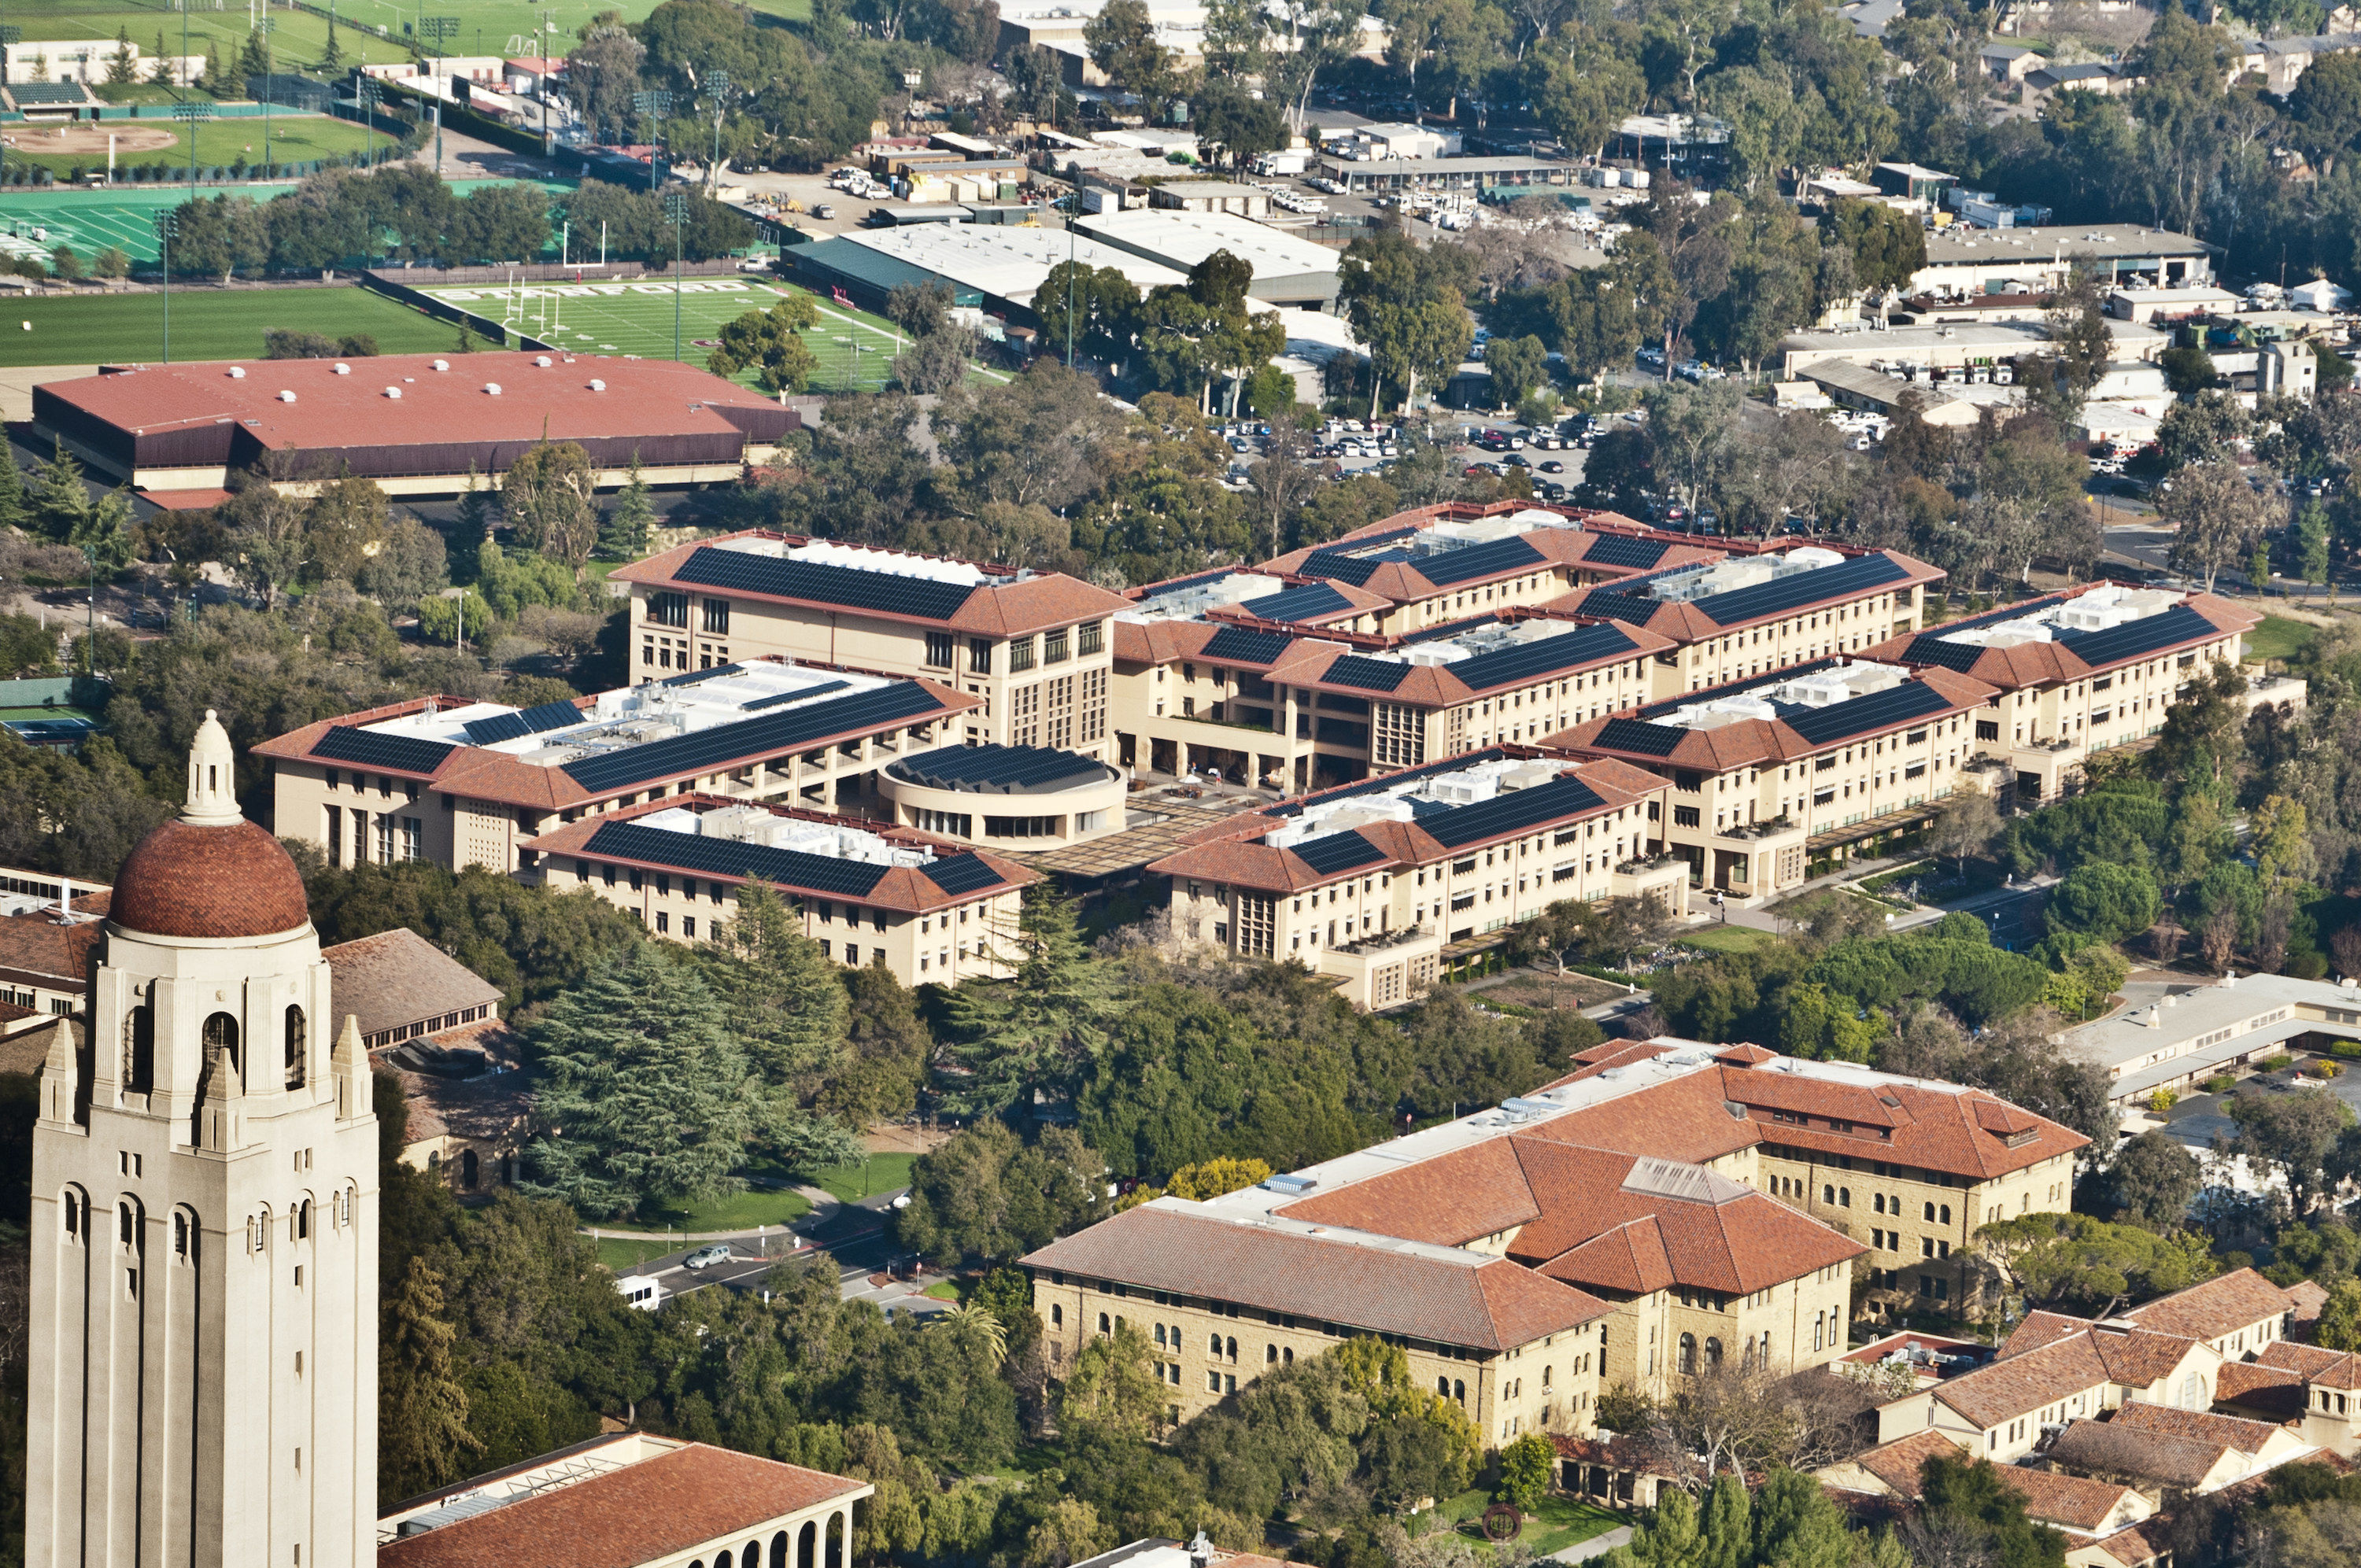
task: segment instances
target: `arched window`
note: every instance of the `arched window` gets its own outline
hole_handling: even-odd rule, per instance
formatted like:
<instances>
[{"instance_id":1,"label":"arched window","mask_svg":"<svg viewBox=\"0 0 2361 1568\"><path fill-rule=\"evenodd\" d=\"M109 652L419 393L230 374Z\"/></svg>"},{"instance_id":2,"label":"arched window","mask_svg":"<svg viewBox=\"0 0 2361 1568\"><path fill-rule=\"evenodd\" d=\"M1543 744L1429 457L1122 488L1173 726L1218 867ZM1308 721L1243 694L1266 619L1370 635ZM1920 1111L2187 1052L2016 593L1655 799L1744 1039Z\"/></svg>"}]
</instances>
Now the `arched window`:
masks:
<instances>
[{"instance_id":1,"label":"arched window","mask_svg":"<svg viewBox=\"0 0 2361 1568\"><path fill-rule=\"evenodd\" d=\"M1542 1387L1545 1393L1552 1388L1554 1366L1546 1365L1543 1368L1542 1382Z\"/></svg>"},{"instance_id":2,"label":"arched window","mask_svg":"<svg viewBox=\"0 0 2361 1568\"><path fill-rule=\"evenodd\" d=\"M1447 1398L1450 1396L1450 1379L1446 1376L1438 1376L1438 1397Z\"/></svg>"},{"instance_id":3,"label":"arched window","mask_svg":"<svg viewBox=\"0 0 2361 1568\"><path fill-rule=\"evenodd\" d=\"M1835 1190L1833 1185L1824 1185L1822 1203L1832 1205L1835 1201Z\"/></svg>"},{"instance_id":4,"label":"arched window","mask_svg":"<svg viewBox=\"0 0 2361 1568\"><path fill-rule=\"evenodd\" d=\"M1679 1336L1678 1344L1677 1369L1681 1375L1694 1375L1697 1370L1697 1343L1694 1334L1684 1332Z\"/></svg>"},{"instance_id":5,"label":"arched window","mask_svg":"<svg viewBox=\"0 0 2361 1568\"><path fill-rule=\"evenodd\" d=\"M295 1205L292 1215L293 1223L292 1229L294 1240L302 1241L310 1239L310 1223L313 1207L311 1201L303 1200Z\"/></svg>"},{"instance_id":6,"label":"arched window","mask_svg":"<svg viewBox=\"0 0 2361 1568\"><path fill-rule=\"evenodd\" d=\"M1939 1223L1947 1225L1951 1223L1951 1210L1949 1205L1941 1205L1939 1212Z\"/></svg>"},{"instance_id":7,"label":"arched window","mask_svg":"<svg viewBox=\"0 0 2361 1568\"><path fill-rule=\"evenodd\" d=\"M1274 1343L1267 1344L1266 1354L1266 1365L1272 1365L1277 1363L1279 1359L1279 1347Z\"/></svg>"},{"instance_id":8,"label":"arched window","mask_svg":"<svg viewBox=\"0 0 2361 1568\"><path fill-rule=\"evenodd\" d=\"M469 1147L462 1149L461 1159L461 1184L464 1189L472 1190L478 1186L479 1168L478 1156L475 1149Z\"/></svg>"},{"instance_id":9,"label":"arched window","mask_svg":"<svg viewBox=\"0 0 2361 1568\"><path fill-rule=\"evenodd\" d=\"M225 1058L233 1069L244 1074L239 1054L239 1026L236 1019L228 1012L217 1012L206 1017L201 1032L208 1079L214 1064Z\"/></svg>"},{"instance_id":10,"label":"arched window","mask_svg":"<svg viewBox=\"0 0 2361 1568\"><path fill-rule=\"evenodd\" d=\"M284 1088L294 1089L302 1087L306 1080L307 1027L305 1014L300 1005L289 1004L284 1012Z\"/></svg>"},{"instance_id":11,"label":"arched window","mask_svg":"<svg viewBox=\"0 0 2361 1568\"><path fill-rule=\"evenodd\" d=\"M176 1210L173 1214L173 1249L176 1261L184 1264L195 1262L198 1231L192 1215L186 1210Z\"/></svg>"},{"instance_id":12,"label":"arched window","mask_svg":"<svg viewBox=\"0 0 2361 1568\"><path fill-rule=\"evenodd\" d=\"M799 1530L795 1568L818 1568L819 1539L817 1521L807 1521Z\"/></svg>"},{"instance_id":13,"label":"arched window","mask_svg":"<svg viewBox=\"0 0 2361 1568\"><path fill-rule=\"evenodd\" d=\"M1168 1332L1165 1325L1158 1321L1153 1326L1154 1342L1159 1348L1168 1348Z\"/></svg>"},{"instance_id":14,"label":"arched window","mask_svg":"<svg viewBox=\"0 0 2361 1568\"><path fill-rule=\"evenodd\" d=\"M142 1002L127 1010L124 1026L124 1056L121 1074L123 1089L126 1093L152 1093L154 1070L154 1034L152 1007Z\"/></svg>"},{"instance_id":15,"label":"arched window","mask_svg":"<svg viewBox=\"0 0 2361 1568\"><path fill-rule=\"evenodd\" d=\"M1292 1347L1282 1347L1280 1354L1282 1365L1292 1365Z\"/></svg>"},{"instance_id":16,"label":"arched window","mask_svg":"<svg viewBox=\"0 0 2361 1568\"><path fill-rule=\"evenodd\" d=\"M1838 1201L1839 1207L1850 1207L1850 1196L1849 1187L1839 1189Z\"/></svg>"},{"instance_id":17,"label":"arched window","mask_svg":"<svg viewBox=\"0 0 2361 1568\"><path fill-rule=\"evenodd\" d=\"M1219 1359L1222 1354L1222 1337L1219 1333L1209 1334L1209 1356L1215 1359Z\"/></svg>"},{"instance_id":18,"label":"arched window","mask_svg":"<svg viewBox=\"0 0 2361 1568\"><path fill-rule=\"evenodd\" d=\"M1226 1360L1233 1365L1236 1362L1238 1354L1236 1342L1234 1336L1226 1341Z\"/></svg>"},{"instance_id":19,"label":"arched window","mask_svg":"<svg viewBox=\"0 0 2361 1568\"><path fill-rule=\"evenodd\" d=\"M750 1541L744 1547L741 1554L741 1568L761 1568L761 1552L759 1541Z\"/></svg>"},{"instance_id":20,"label":"arched window","mask_svg":"<svg viewBox=\"0 0 2361 1568\"><path fill-rule=\"evenodd\" d=\"M789 1537L784 1530L774 1533L772 1543L770 1568L792 1568L789 1559L790 1546Z\"/></svg>"},{"instance_id":21,"label":"arched window","mask_svg":"<svg viewBox=\"0 0 2361 1568\"><path fill-rule=\"evenodd\" d=\"M1101 1312L1098 1316L1098 1331L1103 1336L1111 1333L1111 1321L1108 1313Z\"/></svg>"},{"instance_id":22,"label":"arched window","mask_svg":"<svg viewBox=\"0 0 2361 1568\"><path fill-rule=\"evenodd\" d=\"M77 1189L68 1188L62 1192L60 1206L63 1239L70 1245L81 1245L86 1240L89 1217L88 1198Z\"/></svg>"},{"instance_id":23,"label":"arched window","mask_svg":"<svg viewBox=\"0 0 2361 1568\"><path fill-rule=\"evenodd\" d=\"M1708 1337L1705 1342L1705 1364L1708 1373L1716 1373L1720 1369L1723 1353L1721 1343L1717 1337Z\"/></svg>"},{"instance_id":24,"label":"arched window","mask_svg":"<svg viewBox=\"0 0 2361 1568\"><path fill-rule=\"evenodd\" d=\"M1062 1328L1062 1304L1053 1304L1051 1310L1051 1323L1053 1327Z\"/></svg>"},{"instance_id":25,"label":"arched window","mask_svg":"<svg viewBox=\"0 0 2361 1568\"><path fill-rule=\"evenodd\" d=\"M1453 1387L1452 1395L1455 1400L1464 1406L1466 1399L1466 1392L1464 1380L1455 1380Z\"/></svg>"}]
</instances>

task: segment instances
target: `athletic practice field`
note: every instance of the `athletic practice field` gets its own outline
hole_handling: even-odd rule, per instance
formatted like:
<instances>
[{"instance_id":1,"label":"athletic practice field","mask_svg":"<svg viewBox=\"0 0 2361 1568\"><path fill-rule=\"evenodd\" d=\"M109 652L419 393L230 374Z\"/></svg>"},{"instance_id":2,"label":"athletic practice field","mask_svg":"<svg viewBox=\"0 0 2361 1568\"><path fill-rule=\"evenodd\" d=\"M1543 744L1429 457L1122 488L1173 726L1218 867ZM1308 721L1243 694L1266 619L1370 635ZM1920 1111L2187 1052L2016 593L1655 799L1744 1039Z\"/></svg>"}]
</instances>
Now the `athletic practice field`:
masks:
<instances>
[{"instance_id":1,"label":"athletic practice field","mask_svg":"<svg viewBox=\"0 0 2361 1568\"><path fill-rule=\"evenodd\" d=\"M548 343L585 353L617 353L642 357L670 358L674 355L675 284L651 280L631 282L544 283L430 289L423 291ZM821 323L804 338L820 364L812 391L879 390L888 378L887 364L908 342L889 322L820 299ZM684 278L679 287L680 358L702 364L723 325L749 310L766 310L786 294L802 291L754 277Z\"/></svg>"},{"instance_id":2,"label":"athletic practice field","mask_svg":"<svg viewBox=\"0 0 2361 1568\"><path fill-rule=\"evenodd\" d=\"M115 187L101 192L9 190L0 195L0 255L47 257L60 244L71 245L87 266L98 250L113 245L139 262L154 262L159 256L152 221L157 211L224 194L262 203L295 188L289 183L189 188L182 186ZM498 181L451 181L452 191L462 195L487 184L511 183ZM550 192L572 189L572 181L533 181Z\"/></svg>"},{"instance_id":3,"label":"athletic practice field","mask_svg":"<svg viewBox=\"0 0 2361 1568\"><path fill-rule=\"evenodd\" d=\"M170 300L171 354L174 360L260 358L266 328L310 330L335 339L349 334L369 334L382 353L451 352L456 345L457 328L361 288L346 286L226 292L174 289ZM0 302L0 367L157 361L162 353L163 296L158 292L31 298Z\"/></svg>"},{"instance_id":4,"label":"athletic practice field","mask_svg":"<svg viewBox=\"0 0 2361 1568\"><path fill-rule=\"evenodd\" d=\"M79 122L68 125L16 124L0 130L0 144L9 163L45 167L62 178L78 166L90 171L107 169L109 139L115 143L115 166L119 173L136 165L188 167L190 126L146 118L137 121ZM344 120L291 111L264 117L213 120L196 127L195 162L202 168L312 161L365 150L371 138L366 126ZM380 131L373 139L381 148L390 139Z\"/></svg>"}]
</instances>

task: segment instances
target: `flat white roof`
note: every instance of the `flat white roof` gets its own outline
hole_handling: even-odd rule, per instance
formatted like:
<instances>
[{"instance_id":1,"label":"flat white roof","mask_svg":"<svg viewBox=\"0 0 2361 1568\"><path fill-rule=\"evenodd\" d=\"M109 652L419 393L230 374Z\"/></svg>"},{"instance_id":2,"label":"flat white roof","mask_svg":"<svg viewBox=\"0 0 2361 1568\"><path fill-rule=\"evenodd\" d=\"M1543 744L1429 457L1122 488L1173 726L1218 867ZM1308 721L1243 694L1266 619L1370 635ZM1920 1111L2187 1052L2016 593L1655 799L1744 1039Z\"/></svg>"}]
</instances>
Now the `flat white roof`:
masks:
<instances>
[{"instance_id":1,"label":"flat white roof","mask_svg":"<svg viewBox=\"0 0 2361 1568\"><path fill-rule=\"evenodd\" d=\"M2158 615L2184 602L2187 596L2178 591L2137 588L2105 582L2074 598L2048 605L2021 617L1982 624L1950 632L1935 631L1941 642L2000 648L2055 641L2059 631L2092 631L2105 630Z\"/></svg>"},{"instance_id":2,"label":"flat white roof","mask_svg":"<svg viewBox=\"0 0 2361 1568\"><path fill-rule=\"evenodd\" d=\"M1051 269L1071 259L1093 268L1114 268L1141 289L1187 283L1186 274L1122 249L1085 238L1072 240L1061 231L1013 226L948 224L851 231L842 238L990 295L1027 306Z\"/></svg>"},{"instance_id":3,"label":"flat white roof","mask_svg":"<svg viewBox=\"0 0 2361 1568\"><path fill-rule=\"evenodd\" d=\"M2334 1025L2333 1012L2361 1018L2361 988L2279 975L2249 975L2183 991L2158 986L2126 986L2126 1005L2101 1019L2064 1032L2062 1040L2077 1054L2120 1077L2157 1062L2174 1060L2222 1044L2237 1047L2221 1053L2224 1060L2251 1047L2241 1038L2260 1030L2309 1018L2303 1028L2289 1028L2282 1038L2324 1023Z\"/></svg>"},{"instance_id":4,"label":"flat white roof","mask_svg":"<svg viewBox=\"0 0 2361 1568\"><path fill-rule=\"evenodd\" d=\"M778 815L759 804L718 807L701 812L675 806L629 819L633 826L809 854L824 858L879 865L917 868L930 863L937 858L930 848L893 843L874 832L852 827Z\"/></svg>"},{"instance_id":5,"label":"flat white roof","mask_svg":"<svg viewBox=\"0 0 2361 1568\"><path fill-rule=\"evenodd\" d=\"M2096 226L2056 225L2025 226L2005 230L1932 230L1927 236L1928 266L1993 264L2015 257L2031 260L2070 259L2079 256L2123 259L2154 257L2204 257L2208 251L2203 242L2175 233L2120 224Z\"/></svg>"},{"instance_id":6,"label":"flat white roof","mask_svg":"<svg viewBox=\"0 0 2361 1568\"><path fill-rule=\"evenodd\" d=\"M1082 216L1075 225L1084 235L1102 235L1153 252L1160 259L1185 272L1217 251L1224 250L1251 265L1256 280L1310 273L1336 274L1341 253L1252 219L1228 213L1138 209Z\"/></svg>"}]
</instances>

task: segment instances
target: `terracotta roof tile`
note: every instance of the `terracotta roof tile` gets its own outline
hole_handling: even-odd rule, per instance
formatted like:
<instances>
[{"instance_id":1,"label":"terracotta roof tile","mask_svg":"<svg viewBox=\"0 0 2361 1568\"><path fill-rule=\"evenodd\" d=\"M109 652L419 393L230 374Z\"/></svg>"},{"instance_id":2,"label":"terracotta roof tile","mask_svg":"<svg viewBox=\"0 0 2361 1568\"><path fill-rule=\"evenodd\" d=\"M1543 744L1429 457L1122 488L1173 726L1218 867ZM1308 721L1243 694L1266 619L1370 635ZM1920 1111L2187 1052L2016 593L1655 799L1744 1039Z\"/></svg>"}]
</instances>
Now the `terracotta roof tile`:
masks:
<instances>
[{"instance_id":1,"label":"terracotta roof tile","mask_svg":"<svg viewBox=\"0 0 2361 1568\"><path fill-rule=\"evenodd\" d=\"M421 1020L500 1003L504 993L411 928L400 927L322 949L321 958L331 966L331 996L337 1020L353 1015L364 1038Z\"/></svg>"},{"instance_id":2,"label":"terracotta roof tile","mask_svg":"<svg viewBox=\"0 0 2361 1568\"><path fill-rule=\"evenodd\" d=\"M61 923L49 911L39 911L0 918L0 970L56 989L74 989L87 981L91 968L91 953L104 929L96 919Z\"/></svg>"},{"instance_id":3,"label":"terracotta roof tile","mask_svg":"<svg viewBox=\"0 0 2361 1568\"><path fill-rule=\"evenodd\" d=\"M261 937L293 930L310 923L303 883L288 855L269 831L247 820L225 826L197 826L172 818L154 828L127 857L115 878L110 919L124 929L155 936L220 938Z\"/></svg>"},{"instance_id":4,"label":"terracotta roof tile","mask_svg":"<svg viewBox=\"0 0 2361 1568\"><path fill-rule=\"evenodd\" d=\"M2000 1480L2025 1498L2027 1514L2034 1519L2091 1534L2103 1529L2136 1494L2124 1486L2057 1473L2017 1466L1998 1467Z\"/></svg>"},{"instance_id":5,"label":"terracotta roof tile","mask_svg":"<svg viewBox=\"0 0 2361 1568\"><path fill-rule=\"evenodd\" d=\"M694 1442L675 1451L518 1500L385 1545L376 1552L379 1568L518 1568L524 1563L566 1563L570 1568L630 1568L675 1558L706 1543L725 1541L734 1550L743 1533L774 1519L840 1497L851 1499L869 1493L869 1484Z\"/></svg>"},{"instance_id":6,"label":"terracotta roof tile","mask_svg":"<svg viewBox=\"0 0 2361 1568\"><path fill-rule=\"evenodd\" d=\"M2282 1422L2302 1417L2308 1398L2306 1378L2294 1371L2260 1363L2225 1363L2218 1372L2214 1392L2217 1404L2234 1405L2265 1419Z\"/></svg>"},{"instance_id":7,"label":"terracotta roof tile","mask_svg":"<svg viewBox=\"0 0 2361 1568\"><path fill-rule=\"evenodd\" d=\"M2079 1335L1993 1363L1941 1383L1933 1389L1933 1398L1986 1431L2088 1390L2103 1389L2112 1379L2087 1336Z\"/></svg>"},{"instance_id":8,"label":"terracotta roof tile","mask_svg":"<svg viewBox=\"0 0 2361 1568\"><path fill-rule=\"evenodd\" d=\"M2136 1524L2096 1542L2095 1547L2122 1568L2146 1568L2169 1559L2170 1548L2167 1521L2159 1519Z\"/></svg>"},{"instance_id":9,"label":"terracotta roof tile","mask_svg":"<svg viewBox=\"0 0 2361 1568\"><path fill-rule=\"evenodd\" d=\"M1283 1212L1289 1219L1453 1246L1530 1223L1542 1215L1510 1139L1497 1138L1422 1162L1411 1168L1312 1195L1287 1206Z\"/></svg>"},{"instance_id":10,"label":"terracotta roof tile","mask_svg":"<svg viewBox=\"0 0 2361 1568\"><path fill-rule=\"evenodd\" d=\"M2361 1354L2330 1350L2313 1345L2285 1341L2272 1341L2257 1354L2254 1365L2290 1373L2315 1386L2338 1390L2361 1389ZM2225 1365L2224 1374L2240 1363Z\"/></svg>"},{"instance_id":11,"label":"terracotta roof tile","mask_svg":"<svg viewBox=\"0 0 2361 1568\"><path fill-rule=\"evenodd\" d=\"M2084 1420L2072 1421L2052 1443L2048 1456L2054 1464L2188 1487L2202 1486L2230 1451L2226 1444L2107 1421Z\"/></svg>"},{"instance_id":12,"label":"terracotta roof tile","mask_svg":"<svg viewBox=\"0 0 2361 1568\"><path fill-rule=\"evenodd\" d=\"M1854 1456L1851 1462L1870 1473L1901 1497L1915 1498L1920 1495L1921 1474L1927 1462L1932 1458L1960 1459L1970 1454L1956 1440L1939 1431L1927 1431L1868 1450Z\"/></svg>"},{"instance_id":13,"label":"terracotta roof tile","mask_svg":"<svg viewBox=\"0 0 2361 1568\"><path fill-rule=\"evenodd\" d=\"M2129 1402L2116 1411L2111 1424L2124 1428L2156 1432L2213 1444L2250 1455L2260 1454L2271 1438L2284 1430L2274 1424L2144 1401Z\"/></svg>"},{"instance_id":14,"label":"terracotta roof tile","mask_svg":"<svg viewBox=\"0 0 2361 1568\"><path fill-rule=\"evenodd\" d=\"M2291 1310L2287 1292L2250 1268L2242 1268L2123 1311L2119 1317L2153 1331L2211 1341L2268 1321L2282 1318Z\"/></svg>"}]
</instances>

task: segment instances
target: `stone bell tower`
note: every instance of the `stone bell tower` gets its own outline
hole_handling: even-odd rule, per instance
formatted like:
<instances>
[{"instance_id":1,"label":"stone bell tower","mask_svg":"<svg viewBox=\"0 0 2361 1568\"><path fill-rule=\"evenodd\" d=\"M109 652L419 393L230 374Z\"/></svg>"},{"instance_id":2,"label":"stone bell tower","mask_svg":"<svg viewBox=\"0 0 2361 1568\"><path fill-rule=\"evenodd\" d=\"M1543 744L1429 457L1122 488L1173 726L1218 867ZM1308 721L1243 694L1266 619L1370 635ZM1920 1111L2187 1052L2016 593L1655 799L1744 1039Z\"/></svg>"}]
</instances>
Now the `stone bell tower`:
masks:
<instances>
[{"instance_id":1,"label":"stone bell tower","mask_svg":"<svg viewBox=\"0 0 2361 1568\"><path fill-rule=\"evenodd\" d=\"M340 1031L299 873L273 837L239 814L229 737L210 711L191 749L186 810L143 839L118 873L90 981L82 1048L61 1028L40 1076L33 1172L27 1561L38 1568L357 1568L375 1557L379 1149L367 1058L349 1020Z\"/></svg>"}]
</instances>

